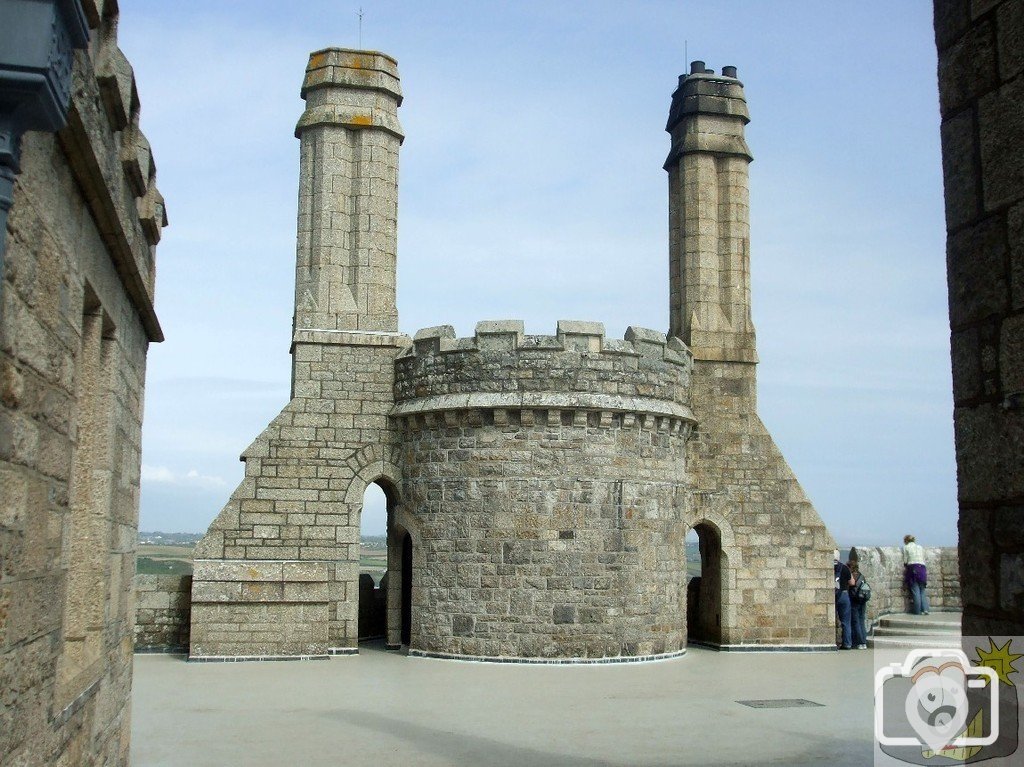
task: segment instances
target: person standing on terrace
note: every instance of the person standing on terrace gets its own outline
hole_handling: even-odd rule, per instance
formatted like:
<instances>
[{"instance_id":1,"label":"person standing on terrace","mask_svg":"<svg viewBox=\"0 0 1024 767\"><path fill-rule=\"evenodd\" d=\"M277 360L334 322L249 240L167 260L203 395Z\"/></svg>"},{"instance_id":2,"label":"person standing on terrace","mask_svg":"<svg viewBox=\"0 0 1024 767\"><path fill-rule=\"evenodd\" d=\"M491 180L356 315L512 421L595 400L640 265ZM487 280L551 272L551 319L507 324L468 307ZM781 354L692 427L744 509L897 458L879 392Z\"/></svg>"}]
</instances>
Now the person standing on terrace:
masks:
<instances>
[{"instance_id":1,"label":"person standing on terrace","mask_svg":"<svg viewBox=\"0 0 1024 767\"><path fill-rule=\"evenodd\" d=\"M927 571L924 550L917 542L913 535L908 534L904 536L903 558L905 573L905 581L912 598L912 613L928 615L930 611L926 590L927 584Z\"/></svg>"}]
</instances>

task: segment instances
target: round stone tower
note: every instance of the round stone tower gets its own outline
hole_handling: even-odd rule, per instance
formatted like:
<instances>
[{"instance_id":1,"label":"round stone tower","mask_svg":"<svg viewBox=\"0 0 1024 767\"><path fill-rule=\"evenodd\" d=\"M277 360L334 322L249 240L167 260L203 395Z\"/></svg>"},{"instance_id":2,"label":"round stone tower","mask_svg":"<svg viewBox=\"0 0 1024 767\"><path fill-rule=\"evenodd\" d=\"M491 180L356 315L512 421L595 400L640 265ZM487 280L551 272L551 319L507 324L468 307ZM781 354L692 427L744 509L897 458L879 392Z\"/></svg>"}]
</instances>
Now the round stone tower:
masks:
<instances>
[{"instance_id":1,"label":"round stone tower","mask_svg":"<svg viewBox=\"0 0 1024 767\"><path fill-rule=\"evenodd\" d=\"M635 659L677 653L685 647L685 443L694 420L685 402L692 359L684 344L652 330L630 328L623 340L606 340L602 324L562 321L555 336L526 336L521 322L480 322L473 338L457 339L450 325L421 331L396 362L394 418L402 432L403 503L416 523L410 651L421 654L464 657L554 659Z\"/></svg>"}]
</instances>

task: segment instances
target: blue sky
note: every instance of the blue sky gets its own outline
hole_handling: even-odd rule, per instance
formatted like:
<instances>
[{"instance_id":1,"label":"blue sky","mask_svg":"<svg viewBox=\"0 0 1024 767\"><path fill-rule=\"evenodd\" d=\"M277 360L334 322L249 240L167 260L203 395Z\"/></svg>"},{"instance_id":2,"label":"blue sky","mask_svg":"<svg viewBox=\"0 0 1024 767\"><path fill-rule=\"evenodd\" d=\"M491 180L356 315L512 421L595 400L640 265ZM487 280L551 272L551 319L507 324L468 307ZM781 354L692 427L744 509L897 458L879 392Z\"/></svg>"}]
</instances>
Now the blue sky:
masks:
<instances>
[{"instance_id":1,"label":"blue sky","mask_svg":"<svg viewBox=\"0 0 1024 767\"><path fill-rule=\"evenodd\" d=\"M618 338L628 325L667 328L667 134L663 131L672 89L691 58L738 67L750 108L753 314L759 338L759 411L828 526L842 543L895 544L911 530L924 544L955 544L956 511L944 257L944 232L934 48L929 3L603 2L190 2L121 1L120 44L134 65L142 104L142 127L152 144L171 223L158 250L157 309L168 340L149 352L140 528L202 532L243 474L238 455L287 401L298 159L293 129L302 108L299 89L308 52L329 45L358 46L357 8L365 10L361 44L398 58L405 100L399 114L407 136L400 159L398 308L403 331L446 323L468 336L479 319L524 318L528 332L550 333L559 319L599 320Z\"/></svg>"}]
</instances>

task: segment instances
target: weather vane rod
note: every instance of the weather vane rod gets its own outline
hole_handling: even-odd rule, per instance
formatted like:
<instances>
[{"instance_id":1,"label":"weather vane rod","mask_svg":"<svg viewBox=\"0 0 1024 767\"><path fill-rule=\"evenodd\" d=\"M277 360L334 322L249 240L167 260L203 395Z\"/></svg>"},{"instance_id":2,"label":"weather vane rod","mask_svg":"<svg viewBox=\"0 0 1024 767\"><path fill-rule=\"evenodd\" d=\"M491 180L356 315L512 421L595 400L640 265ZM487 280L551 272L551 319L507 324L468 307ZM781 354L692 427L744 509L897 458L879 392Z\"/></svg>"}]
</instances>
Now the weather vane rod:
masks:
<instances>
[{"instance_id":1,"label":"weather vane rod","mask_svg":"<svg viewBox=\"0 0 1024 767\"><path fill-rule=\"evenodd\" d=\"M360 5L358 15L358 46L361 50L362 46L362 32L363 10Z\"/></svg>"}]
</instances>

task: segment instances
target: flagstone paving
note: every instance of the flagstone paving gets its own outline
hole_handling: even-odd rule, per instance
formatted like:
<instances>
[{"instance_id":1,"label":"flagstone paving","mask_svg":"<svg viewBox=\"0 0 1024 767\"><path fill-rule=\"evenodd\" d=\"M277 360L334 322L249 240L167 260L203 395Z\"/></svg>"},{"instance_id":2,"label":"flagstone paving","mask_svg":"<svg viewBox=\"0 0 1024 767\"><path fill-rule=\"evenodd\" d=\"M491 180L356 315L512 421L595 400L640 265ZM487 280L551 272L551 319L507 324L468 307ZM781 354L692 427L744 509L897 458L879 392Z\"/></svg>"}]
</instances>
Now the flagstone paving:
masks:
<instances>
[{"instance_id":1,"label":"flagstone paving","mask_svg":"<svg viewBox=\"0 0 1024 767\"><path fill-rule=\"evenodd\" d=\"M181 656L136 655L132 718L132 762L136 767L226 765L403 765L430 767L445 765L535 765L545 767L778 764L864 765L872 762L872 651L809 653L722 653L692 647L684 657L660 662L598 666L538 666L463 662L407 657L362 644L360 655L321 661L201 664L185 662ZM755 708L737 701L767 700L803 699L821 706Z\"/></svg>"}]
</instances>

